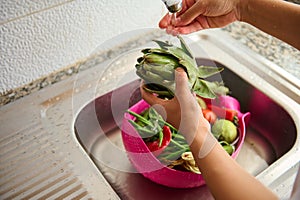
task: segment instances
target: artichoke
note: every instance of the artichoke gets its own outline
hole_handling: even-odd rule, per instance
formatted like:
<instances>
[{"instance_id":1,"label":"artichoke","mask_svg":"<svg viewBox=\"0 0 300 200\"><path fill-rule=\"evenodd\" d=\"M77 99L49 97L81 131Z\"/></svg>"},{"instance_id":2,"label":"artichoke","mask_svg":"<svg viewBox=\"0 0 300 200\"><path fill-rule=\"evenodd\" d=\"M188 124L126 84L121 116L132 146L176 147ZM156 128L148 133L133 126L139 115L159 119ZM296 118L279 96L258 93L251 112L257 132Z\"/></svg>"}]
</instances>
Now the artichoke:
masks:
<instances>
[{"instance_id":1,"label":"artichoke","mask_svg":"<svg viewBox=\"0 0 300 200\"><path fill-rule=\"evenodd\" d=\"M174 97L175 89L174 70L178 67L183 68L187 74L191 91L195 92L198 96L211 99L215 98L217 93L223 92L225 93L229 90L220 83L210 82L204 79L209 77L222 71L222 68L211 66L197 66L196 60L193 56L187 45L185 43L182 37L177 36L180 42L181 47L174 46L168 42L154 40L160 48L147 48L142 50L143 56L137 59L136 69L136 73L140 78L144 80L144 89L152 93L156 93L159 97L170 99Z\"/></svg>"}]
</instances>

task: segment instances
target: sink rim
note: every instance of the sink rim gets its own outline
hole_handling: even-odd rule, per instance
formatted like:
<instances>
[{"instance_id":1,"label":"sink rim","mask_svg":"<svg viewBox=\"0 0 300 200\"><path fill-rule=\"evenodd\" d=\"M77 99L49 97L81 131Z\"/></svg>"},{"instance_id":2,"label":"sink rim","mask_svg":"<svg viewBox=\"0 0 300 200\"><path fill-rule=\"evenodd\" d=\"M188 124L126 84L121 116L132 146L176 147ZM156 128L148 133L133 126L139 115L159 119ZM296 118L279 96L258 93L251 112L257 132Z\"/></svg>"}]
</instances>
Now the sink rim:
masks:
<instances>
[{"instance_id":1,"label":"sink rim","mask_svg":"<svg viewBox=\"0 0 300 200\"><path fill-rule=\"evenodd\" d=\"M274 182L277 178L283 174L289 169L294 166L299 162L300 158L300 151L298 150L300 146L299 140L300 126L300 105L295 102L295 100L286 95L284 92L279 90L272 85L269 81L265 81L262 76L267 76L267 74L259 75L254 73L254 70L249 69L248 65L251 64L254 58L260 57L252 52L247 58L242 57L246 60L241 63L236 61L232 54L238 50L234 50L230 49L226 52L224 52L224 49L220 50L218 46L221 42L218 38L219 33L217 32L211 35L202 34L196 35L197 39L192 37L192 42L199 42L204 36L207 40L203 41L204 45L209 45L207 51L212 54L213 53L221 55L212 59L223 64L247 82L253 86L258 89L257 86L252 84L250 77L245 75L245 72L254 75L254 79L260 79L263 83L259 89L261 91L269 97L275 102L280 105L284 105L285 110L289 113L295 124L297 133L295 142L291 149L273 163L265 170L256 176L261 182L267 186ZM256 69L259 68L268 69L267 63L263 62L258 58L259 62L253 62L257 65L251 66ZM82 105L81 109L77 110L77 114L74 120L73 126L74 125L80 111L87 105L92 102L95 98ZM227 56L226 63L221 57ZM74 135L78 143L80 143L76 135ZM282 85L289 84L283 81ZM268 76L269 80L273 80L273 78ZM210 59L210 54L205 58ZM230 67L232 63L237 65ZM282 98L286 101L278 100ZM73 127L73 134L75 134L75 131ZM224 33L222 33L222 37L224 38ZM248 51L246 49L243 54ZM240 73L244 71L244 74ZM275 98L279 96L281 98ZM246 66L245 63L248 63Z\"/></svg>"}]
</instances>

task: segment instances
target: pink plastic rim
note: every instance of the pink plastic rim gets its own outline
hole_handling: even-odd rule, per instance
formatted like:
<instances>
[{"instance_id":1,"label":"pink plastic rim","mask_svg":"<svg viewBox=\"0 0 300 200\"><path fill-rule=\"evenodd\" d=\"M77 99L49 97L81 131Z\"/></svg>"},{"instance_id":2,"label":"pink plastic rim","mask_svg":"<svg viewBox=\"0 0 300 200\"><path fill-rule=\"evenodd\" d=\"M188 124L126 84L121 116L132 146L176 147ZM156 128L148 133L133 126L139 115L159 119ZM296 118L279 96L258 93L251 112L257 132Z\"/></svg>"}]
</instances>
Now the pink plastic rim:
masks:
<instances>
[{"instance_id":1,"label":"pink plastic rim","mask_svg":"<svg viewBox=\"0 0 300 200\"><path fill-rule=\"evenodd\" d=\"M201 186L206 184L201 174L197 174L190 172L181 171L172 169L165 166L150 152L143 140L137 132L128 121L128 119L136 119L131 115L125 112L122 125L122 137L123 143L129 159L138 172L142 174L145 177L151 180L156 183L166 186L176 188L192 188ZM236 158L243 144L245 139L246 129L250 116L249 112L243 114L239 112L238 116L239 120L239 138L237 142L235 152L231 156L232 158ZM130 110L137 113L140 113L150 107L148 103L143 100L141 100L131 107ZM232 101L234 102L231 106L233 105L235 109L239 107L238 101L232 97L228 101ZM220 102L224 101L221 105L225 102L224 98ZM226 103L230 105L230 102Z\"/></svg>"}]
</instances>

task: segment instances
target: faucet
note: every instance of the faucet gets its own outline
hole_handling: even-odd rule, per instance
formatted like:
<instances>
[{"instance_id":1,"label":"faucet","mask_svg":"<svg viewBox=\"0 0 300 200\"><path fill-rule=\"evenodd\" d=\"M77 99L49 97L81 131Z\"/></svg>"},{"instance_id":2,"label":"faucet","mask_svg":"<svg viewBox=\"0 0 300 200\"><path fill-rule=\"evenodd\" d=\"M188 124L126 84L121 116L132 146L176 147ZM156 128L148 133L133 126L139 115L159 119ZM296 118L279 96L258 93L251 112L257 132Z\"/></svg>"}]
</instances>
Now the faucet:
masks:
<instances>
[{"instance_id":1,"label":"faucet","mask_svg":"<svg viewBox=\"0 0 300 200\"><path fill-rule=\"evenodd\" d=\"M175 13L180 11L182 7L182 0L162 0L163 2L166 6L170 13Z\"/></svg>"}]
</instances>

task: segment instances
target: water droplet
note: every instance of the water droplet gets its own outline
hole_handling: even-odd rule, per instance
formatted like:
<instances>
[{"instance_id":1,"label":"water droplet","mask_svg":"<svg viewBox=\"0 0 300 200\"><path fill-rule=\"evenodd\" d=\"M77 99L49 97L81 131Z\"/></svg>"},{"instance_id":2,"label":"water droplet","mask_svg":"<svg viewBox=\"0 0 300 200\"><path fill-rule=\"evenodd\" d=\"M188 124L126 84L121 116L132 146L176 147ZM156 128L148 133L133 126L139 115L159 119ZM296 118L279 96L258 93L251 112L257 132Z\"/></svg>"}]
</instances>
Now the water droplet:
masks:
<instances>
[{"instance_id":1,"label":"water droplet","mask_svg":"<svg viewBox=\"0 0 300 200\"><path fill-rule=\"evenodd\" d=\"M44 109L40 110L40 112L41 118L45 118L46 117L46 113L47 109Z\"/></svg>"}]
</instances>

